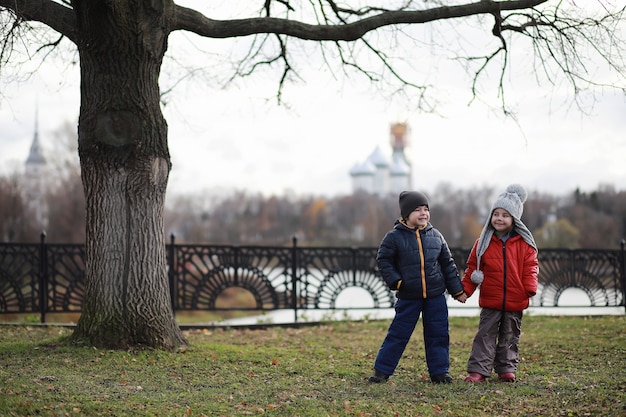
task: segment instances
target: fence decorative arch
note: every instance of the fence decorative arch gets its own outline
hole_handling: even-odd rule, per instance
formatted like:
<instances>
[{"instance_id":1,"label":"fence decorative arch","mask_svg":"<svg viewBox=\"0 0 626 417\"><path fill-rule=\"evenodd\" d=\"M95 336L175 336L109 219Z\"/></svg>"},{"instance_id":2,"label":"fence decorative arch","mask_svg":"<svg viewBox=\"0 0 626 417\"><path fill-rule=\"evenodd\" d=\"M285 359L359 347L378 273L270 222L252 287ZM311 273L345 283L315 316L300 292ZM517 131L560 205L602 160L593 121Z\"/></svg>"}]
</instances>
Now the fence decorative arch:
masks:
<instances>
[{"instance_id":1,"label":"fence decorative arch","mask_svg":"<svg viewBox=\"0 0 626 417\"><path fill-rule=\"evenodd\" d=\"M255 310L279 309L279 298L270 281L265 277L261 271L255 268L248 269L227 267L223 265L220 265L201 277L192 295L192 308L195 310L201 310L205 309L212 310L216 310L216 301L223 291L229 288L239 287L249 291L253 296L256 303Z\"/></svg>"},{"instance_id":2,"label":"fence decorative arch","mask_svg":"<svg viewBox=\"0 0 626 417\"><path fill-rule=\"evenodd\" d=\"M590 301L590 306L608 306L623 305L623 291L620 291L619 275L615 272L621 270L621 258L624 253L594 250L561 252L551 251L541 254L541 261L539 273L539 283L541 287L539 294L539 306L560 306L561 295L568 289L575 288L582 290L588 297Z\"/></svg>"},{"instance_id":3,"label":"fence decorative arch","mask_svg":"<svg viewBox=\"0 0 626 417\"><path fill-rule=\"evenodd\" d=\"M255 301L255 307L242 307L241 310L274 310L290 306L289 294L291 274L284 266L289 259L286 248L251 247L196 245L173 245L170 251L170 277L174 310L220 310L216 303L220 295L228 288L242 288L251 293Z\"/></svg>"},{"instance_id":4,"label":"fence decorative arch","mask_svg":"<svg viewBox=\"0 0 626 417\"><path fill-rule=\"evenodd\" d=\"M31 312L35 313L39 312L40 301L41 295L39 281L40 277L41 253L39 245L16 244L0 246L0 313L5 312Z\"/></svg>"},{"instance_id":5,"label":"fence decorative arch","mask_svg":"<svg viewBox=\"0 0 626 417\"><path fill-rule=\"evenodd\" d=\"M318 309L333 309L337 308L336 301L341 293L346 289L354 287L363 289L368 292L372 299L373 303L373 308L392 308L395 301L395 296L393 291L389 290L380 277L372 272L355 270L357 271L342 270L338 271L330 271L326 274L313 298L311 307Z\"/></svg>"}]
</instances>

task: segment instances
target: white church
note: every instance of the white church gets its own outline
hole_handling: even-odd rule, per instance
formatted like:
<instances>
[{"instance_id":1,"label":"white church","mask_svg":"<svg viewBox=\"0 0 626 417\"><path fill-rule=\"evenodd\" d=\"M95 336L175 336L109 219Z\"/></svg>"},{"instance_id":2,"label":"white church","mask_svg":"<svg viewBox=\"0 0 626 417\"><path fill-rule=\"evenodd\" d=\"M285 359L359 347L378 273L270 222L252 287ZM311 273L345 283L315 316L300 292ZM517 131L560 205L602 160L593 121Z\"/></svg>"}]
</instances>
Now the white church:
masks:
<instances>
[{"instance_id":1,"label":"white church","mask_svg":"<svg viewBox=\"0 0 626 417\"><path fill-rule=\"evenodd\" d=\"M378 145L364 162L355 164L349 172L352 180L352 189L353 193L360 191L381 196L385 196L390 193L397 194L402 191L412 189L412 169L410 161L406 158L405 149L408 144L408 125L404 123L393 123L390 128L390 142L392 150L391 157L388 157Z\"/></svg>"}]
</instances>

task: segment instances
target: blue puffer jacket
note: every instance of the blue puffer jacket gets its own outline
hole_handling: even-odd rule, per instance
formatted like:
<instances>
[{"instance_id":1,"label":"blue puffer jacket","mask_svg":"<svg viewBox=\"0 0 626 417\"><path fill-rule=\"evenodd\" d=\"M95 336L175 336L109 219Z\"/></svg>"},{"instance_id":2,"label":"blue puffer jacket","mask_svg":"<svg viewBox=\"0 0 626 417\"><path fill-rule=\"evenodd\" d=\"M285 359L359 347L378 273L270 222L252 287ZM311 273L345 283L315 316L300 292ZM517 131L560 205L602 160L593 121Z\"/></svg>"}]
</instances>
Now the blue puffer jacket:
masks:
<instances>
[{"instance_id":1,"label":"blue puffer jacket","mask_svg":"<svg viewBox=\"0 0 626 417\"><path fill-rule=\"evenodd\" d=\"M395 222L394 228L384 236L377 253L377 264L383 279L392 290L398 290L396 296L400 299L422 299L441 295L446 289L455 298L463 293L463 288L457 268L447 244L442 234L429 223L422 229L411 229L399 219ZM396 288L401 279L400 289Z\"/></svg>"}]
</instances>

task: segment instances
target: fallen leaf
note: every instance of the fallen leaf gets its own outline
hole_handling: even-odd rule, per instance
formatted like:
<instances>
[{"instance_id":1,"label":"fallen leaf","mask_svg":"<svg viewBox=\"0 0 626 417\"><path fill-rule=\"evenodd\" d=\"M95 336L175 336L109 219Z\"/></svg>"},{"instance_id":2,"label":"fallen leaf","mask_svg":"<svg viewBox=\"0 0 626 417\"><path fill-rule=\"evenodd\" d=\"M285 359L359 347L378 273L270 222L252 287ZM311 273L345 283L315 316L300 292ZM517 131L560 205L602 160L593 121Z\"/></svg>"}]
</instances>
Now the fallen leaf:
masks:
<instances>
[{"instance_id":1,"label":"fallen leaf","mask_svg":"<svg viewBox=\"0 0 626 417\"><path fill-rule=\"evenodd\" d=\"M350 411L351 413L351 410L349 406L350 402L348 401L344 401L343 406L344 406L344 410L349 413Z\"/></svg>"}]
</instances>

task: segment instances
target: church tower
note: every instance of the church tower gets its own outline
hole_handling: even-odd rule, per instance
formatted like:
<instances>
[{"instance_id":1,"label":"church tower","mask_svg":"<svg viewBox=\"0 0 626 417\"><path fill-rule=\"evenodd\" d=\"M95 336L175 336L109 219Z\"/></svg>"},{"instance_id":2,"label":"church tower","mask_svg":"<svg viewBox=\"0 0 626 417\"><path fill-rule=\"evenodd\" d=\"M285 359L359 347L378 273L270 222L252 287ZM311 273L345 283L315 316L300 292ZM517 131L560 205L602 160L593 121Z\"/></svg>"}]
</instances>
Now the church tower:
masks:
<instances>
[{"instance_id":1,"label":"church tower","mask_svg":"<svg viewBox=\"0 0 626 417\"><path fill-rule=\"evenodd\" d=\"M24 201L30 212L34 216L38 226L44 231L48 225L48 206L46 196L46 188L48 168L47 162L43 154L39 139L38 122L38 112L36 112L34 137L25 164L23 191Z\"/></svg>"},{"instance_id":2,"label":"church tower","mask_svg":"<svg viewBox=\"0 0 626 417\"><path fill-rule=\"evenodd\" d=\"M408 145L408 125L405 123L393 123L390 129L390 141L392 149L392 161L390 171L390 182L391 192L398 194L403 191L412 189L412 170L411 165L405 154L405 149Z\"/></svg>"}]
</instances>

